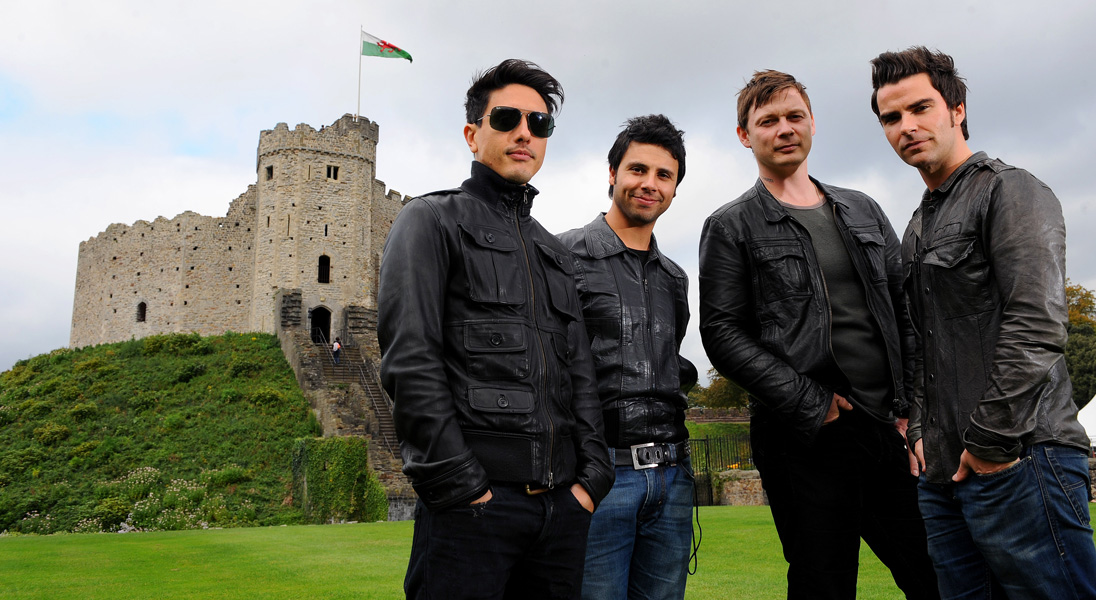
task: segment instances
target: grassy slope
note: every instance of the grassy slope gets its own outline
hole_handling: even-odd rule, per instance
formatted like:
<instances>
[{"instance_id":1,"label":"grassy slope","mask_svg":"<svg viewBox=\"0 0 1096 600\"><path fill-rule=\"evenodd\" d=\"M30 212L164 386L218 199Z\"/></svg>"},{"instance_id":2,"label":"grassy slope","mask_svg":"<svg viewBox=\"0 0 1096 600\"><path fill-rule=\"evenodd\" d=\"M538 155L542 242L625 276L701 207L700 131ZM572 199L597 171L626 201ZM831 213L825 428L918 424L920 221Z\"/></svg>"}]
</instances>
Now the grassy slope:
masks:
<instances>
[{"instance_id":1,"label":"grassy slope","mask_svg":"<svg viewBox=\"0 0 1096 600\"><path fill-rule=\"evenodd\" d=\"M291 479L290 458L294 438L317 435L319 429L273 335L228 333L222 336L171 335L73 350L60 350L21 362L0 376L0 531L47 533L56 531L110 529L130 513L138 514L136 525L146 528L171 529L208 525L225 526L300 522L300 512L284 503Z\"/></svg>"},{"instance_id":2,"label":"grassy slope","mask_svg":"<svg viewBox=\"0 0 1096 600\"><path fill-rule=\"evenodd\" d=\"M28 536L0 538L0 597L16 599L69 598L123 600L153 598L247 599L256 598L399 598L411 541L411 521L352 525L305 526L106 535ZM767 507L705 507L699 511L703 532L698 574L689 578L686 596L688 600L784 598L786 566ZM863 544L857 597L863 600L890 599L901 596L886 570Z\"/></svg>"}]
</instances>

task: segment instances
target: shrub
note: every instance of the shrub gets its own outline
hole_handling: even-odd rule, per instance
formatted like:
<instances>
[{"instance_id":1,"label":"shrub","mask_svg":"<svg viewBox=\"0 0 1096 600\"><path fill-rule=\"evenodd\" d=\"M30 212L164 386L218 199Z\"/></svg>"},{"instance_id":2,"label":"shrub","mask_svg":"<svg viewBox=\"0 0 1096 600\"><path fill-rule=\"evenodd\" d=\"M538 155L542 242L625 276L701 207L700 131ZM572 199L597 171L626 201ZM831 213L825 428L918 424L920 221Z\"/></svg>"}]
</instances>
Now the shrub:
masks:
<instances>
[{"instance_id":1,"label":"shrub","mask_svg":"<svg viewBox=\"0 0 1096 600\"><path fill-rule=\"evenodd\" d=\"M251 376L261 372L264 366L256 360L244 358L234 358L231 363L230 370L232 377Z\"/></svg>"},{"instance_id":2,"label":"shrub","mask_svg":"<svg viewBox=\"0 0 1096 600\"><path fill-rule=\"evenodd\" d=\"M70 408L68 412L70 417L77 421L82 421L95 415L98 409L97 405L91 401L86 403L79 403Z\"/></svg>"},{"instance_id":3,"label":"shrub","mask_svg":"<svg viewBox=\"0 0 1096 600\"><path fill-rule=\"evenodd\" d=\"M244 397L237 389L233 388L227 388L222 391L221 396L221 400L226 404L228 404L240 401Z\"/></svg>"},{"instance_id":4,"label":"shrub","mask_svg":"<svg viewBox=\"0 0 1096 600\"><path fill-rule=\"evenodd\" d=\"M40 427L34 429L33 434L35 439L40 443L47 446L53 445L69 437L70 433L70 429L66 426L51 422L47 422Z\"/></svg>"},{"instance_id":5,"label":"shrub","mask_svg":"<svg viewBox=\"0 0 1096 600\"><path fill-rule=\"evenodd\" d=\"M249 397L249 401L257 405L273 405L280 404L285 402L285 396L281 391L271 388L261 388L251 393Z\"/></svg>"},{"instance_id":6,"label":"shrub","mask_svg":"<svg viewBox=\"0 0 1096 600\"><path fill-rule=\"evenodd\" d=\"M33 397L26 400L19 405L19 409L23 416L29 419L33 419L42 417L50 413L53 409L53 403L47 400L39 399Z\"/></svg>"},{"instance_id":7,"label":"shrub","mask_svg":"<svg viewBox=\"0 0 1096 600\"><path fill-rule=\"evenodd\" d=\"M96 506L94 510L94 516L99 522L102 530L109 531L114 531L126 520L130 512L131 505L120 498L114 497L110 497L100 501Z\"/></svg>"},{"instance_id":8,"label":"shrub","mask_svg":"<svg viewBox=\"0 0 1096 600\"><path fill-rule=\"evenodd\" d=\"M211 488L222 488L237 483L250 480L251 476L247 470L237 465L231 465L220 470L208 471L202 474L202 478L206 480Z\"/></svg>"},{"instance_id":9,"label":"shrub","mask_svg":"<svg viewBox=\"0 0 1096 600\"><path fill-rule=\"evenodd\" d=\"M176 382L182 383L186 383L195 378L205 373L207 367L202 363L190 363L177 370L174 378Z\"/></svg>"},{"instance_id":10,"label":"shrub","mask_svg":"<svg viewBox=\"0 0 1096 600\"><path fill-rule=\"evenodd\" d=\"M135 410L140 411L148 410L160 403L160 396L154 392L148 392L142 391L129 398L128 403L129 407Z\"/></svg>"}]
</instances>

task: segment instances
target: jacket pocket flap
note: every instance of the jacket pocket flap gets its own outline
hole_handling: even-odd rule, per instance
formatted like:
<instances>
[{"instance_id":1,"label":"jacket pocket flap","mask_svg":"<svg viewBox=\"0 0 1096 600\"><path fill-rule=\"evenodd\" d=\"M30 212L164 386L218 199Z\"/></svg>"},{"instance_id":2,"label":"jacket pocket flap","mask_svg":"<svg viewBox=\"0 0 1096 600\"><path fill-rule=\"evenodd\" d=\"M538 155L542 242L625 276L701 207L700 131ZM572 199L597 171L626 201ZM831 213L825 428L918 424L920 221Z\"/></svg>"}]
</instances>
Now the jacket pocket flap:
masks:
<instances>
[{"instance_id":1,"label":"jacket pocket flap","mask_svg":"<svg viewBox=\"0 0 1096 600\"><path fill-rule=\"evenodd\" d=\"M526 349L523 324L517 323L471 323L464 326L464 345L467 350L475 352L514 352Z\"/></svg>"},{"instance_id":2,"label":"jacket pocket flap","mask_svg":"<svg viewBox=\"0 0 1096 600\"><path fill-rule=\"evenodd\" d=\"M470 241L479 247L496 251L509 252L517 250L518 246L511 233L506 230L482 225L459 223L458 227Z\"/></svg>"},{"instance_id":3,"label":"jacket pocket flap","mask_svg":"<svg viewBox=\"0 0 1096 600\"><path fill-rule=\"evenodd\" d=\"M546 258L548 263L553 265L569 275L573 275L574 269L571 255L560 252L542 243L537 242L537 246Z\"/></svg>"},{"instance_id":4,"label":"jacket pocket flap","mask_svg":"<svg viewBox=\"0 0 1096 600\"><path fill-rule=\"evenodd\" d=\"M469 399L471 407L481 412L512 413L533 413L534 405L533 393L526 391L495 388L474 388L469 388Z\"/></svg>"},{"instance_id":5,"label":"jacket pocket flap","mask_svg":"<svg viewBox=\"0 0 1096 600\"><path fill-rule=\"evenodd\" d=\"M786 245L780 245L758 246L753 249L754 254L757 260L762 261L770 261L777 260L788 257L795 257L804 258L804 253L802 247L797 245L784 244Z\"/></svg>"},{"instance_id":6,"label":"jacket pocket flap","mask_svg":"<svg viewBox=\"0 0 1096 600\"><path fill-rule=\"evenodd\" d=\"M858 243L865 245L873 245L884 246L884 239L882 234L877 231L863 231L861 232L853 232L854 237L857 239Z\"/></svg>"},{"instance_id":7,"label":"jacket pocket flap","mask_svg":"<svg viewBox=\"0 0 1096 600\"><path fill-rule=\"evenodd\" d=\"M927 251L923 260L924 264L934 265L946 268L951 268L970 255L973 250L975 241L971 239L959 240L938 246Z\"/></svg>"}]
</instances>

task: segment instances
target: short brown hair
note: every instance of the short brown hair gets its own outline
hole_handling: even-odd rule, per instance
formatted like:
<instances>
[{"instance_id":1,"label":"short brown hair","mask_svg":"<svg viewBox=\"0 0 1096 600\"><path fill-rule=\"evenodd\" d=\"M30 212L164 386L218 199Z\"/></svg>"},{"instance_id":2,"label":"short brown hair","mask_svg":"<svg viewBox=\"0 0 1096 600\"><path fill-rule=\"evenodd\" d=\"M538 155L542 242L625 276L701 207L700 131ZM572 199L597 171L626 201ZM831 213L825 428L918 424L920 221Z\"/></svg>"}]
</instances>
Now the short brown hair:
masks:
<instances>
[{"instance_id":1,"label":"short brown hair","mask_svg":"<svg viewBox=\"0 0 1096 600\"><path fill-rule=\"evenodd\" d=\"M737 107L739 128L747 129L748 116L751 109L767 104L776 93L791 88L797 90L804 100L809 111L812 111L809 97L806 92L806 88L791 75L773 70L755 71L752 77L738 93L738 102Z\"/></svg>"},{"instance_id":2,"label":"short brown hair","mask_svg":"<svg viewBox=\"0 0 1096 600\"><path fill-rule=\"evenodd\" d=\"M933 87L939 92L949 110L953 110L960 104L964 105L967 88L965 81L958 73L952 57L938 50L930 50L924 46L914 46L900 52L884 52L871 61L873 90L871 98L871 107L876 116L880 115L877 99L879 89L884 86L897 83L901 80L922 73L927 74ZM967 120L965 116L961 126L964 139L969 139Z\"/></svg>"}]
</instances>

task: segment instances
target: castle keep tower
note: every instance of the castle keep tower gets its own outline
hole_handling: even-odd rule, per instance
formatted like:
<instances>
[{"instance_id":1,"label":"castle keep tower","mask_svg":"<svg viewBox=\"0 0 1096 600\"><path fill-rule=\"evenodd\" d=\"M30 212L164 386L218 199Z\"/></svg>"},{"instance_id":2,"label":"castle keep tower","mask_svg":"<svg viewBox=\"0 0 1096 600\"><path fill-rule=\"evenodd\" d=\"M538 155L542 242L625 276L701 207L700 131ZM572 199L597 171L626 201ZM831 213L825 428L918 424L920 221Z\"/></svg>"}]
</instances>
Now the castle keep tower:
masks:
<instances>
[{"instance_id":1,"label":"castle keep tower","mask_svg":"<svg viewBox=\"0 0 1096 600\"><path fill-rule=\"evenodd\" d=\"M303 123L291 131L284 123L261 133L257 156L257 182L230 204L226 217L207 217L188 211L168 220L160 216L153 222L139 221L131 226L115 224L80 245L70 345L74 347L117 341L159 333L194 331L206 336L230 330L274 332L279 318L275 295L289 292L300 299L302 318L317 337L367 333L375 307L377 273L384 239L404 199L375 178L378 125L346 114L332 125L317 130Z\"/></svg>"}]
</instances>

